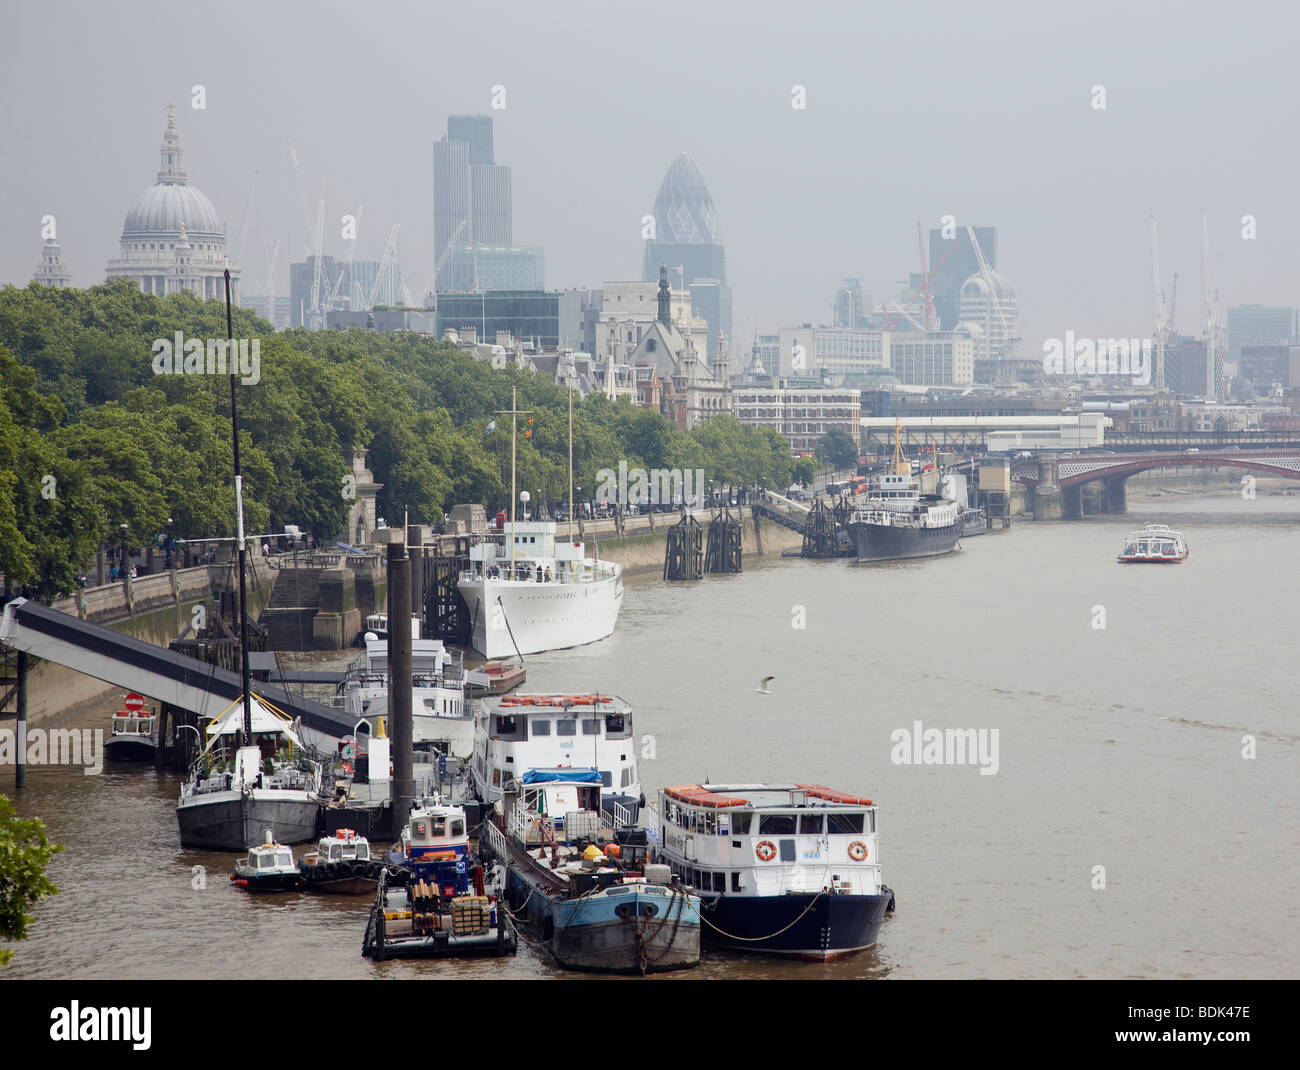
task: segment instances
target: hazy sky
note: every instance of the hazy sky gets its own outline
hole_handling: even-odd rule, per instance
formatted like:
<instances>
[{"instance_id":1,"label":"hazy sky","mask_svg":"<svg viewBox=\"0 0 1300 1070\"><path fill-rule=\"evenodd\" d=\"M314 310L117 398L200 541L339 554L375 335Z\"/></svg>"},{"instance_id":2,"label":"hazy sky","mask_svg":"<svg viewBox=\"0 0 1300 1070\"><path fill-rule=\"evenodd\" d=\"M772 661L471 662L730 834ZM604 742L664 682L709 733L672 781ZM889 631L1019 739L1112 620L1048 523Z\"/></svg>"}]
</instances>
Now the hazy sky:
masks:
<instances>
[{"instance_id":1,"label":"hazy sky","mask_svg":"<svg viewBox=\"0 0 1300 1070\"><path fill-rule=\"evenodd\" d=\"M747 352L753 331L824 320L841 276L859 275L878 301L919 268L915 222L938 226L941 215L999 228L999 269L1019 287L1024 355L1040 354L1044 337L1149 334L1152 310L1148 215L1158 217L1165 288L1180 273L1176 326L1198 333L1203 319L1199 212L1209 212L1215 281L1224 303L1300 304L1296 112L1300 94L1300 16L1289 4L936 4L648 2L359 3L0 2L0 281L26 285L39 258L41 215L52 212L75 286L102 282L129 206L154 181L167 100L174 100L189 179L213 200L235 244L255 171L259 172L243 264L245 292L260 291L273 242L281 240L275 292L287 296L287 261L302 259L308 226L290 169L288 144L296 145L312 209L327 181L326 252L344 254L338 217L364 206L357 257L378 260L392 223L399 220L401 270L417 297L427 288L433 261L432 148L453 113L493 115L497 160L513 168L515 242L544 245L548 287L591 286L640 276L640 224L675 153L694 156L713 195L726 248L738 340ZM791 108L792 85L806 86L807 109ZM1244 214L1257 217L1257 239L1241 239ZM193 85L206 87L206 110L191 109ZM506 87L505 109L490 109L494 85ZM1092 108L1093 86L1105 86L1106 110Z\"/></svg>"}]
</instances>

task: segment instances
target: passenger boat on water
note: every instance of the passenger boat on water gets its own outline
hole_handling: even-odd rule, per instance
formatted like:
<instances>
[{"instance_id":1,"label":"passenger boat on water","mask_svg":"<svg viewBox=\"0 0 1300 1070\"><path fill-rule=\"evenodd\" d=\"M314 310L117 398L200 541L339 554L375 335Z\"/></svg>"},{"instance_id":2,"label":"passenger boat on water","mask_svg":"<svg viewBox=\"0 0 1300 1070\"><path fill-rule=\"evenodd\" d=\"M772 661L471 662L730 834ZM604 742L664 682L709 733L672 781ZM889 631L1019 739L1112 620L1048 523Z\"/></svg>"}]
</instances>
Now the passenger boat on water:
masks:
<instances>
[{"instance_id":1,"label":"passenger boat on water","mask_svg":"<svg viewBox=\"0 0 1300 1070\"><path fill-rule=\"evenodd\" d=\"M584 694L538 693L512 694L495 701L479 701L475 715L474 755L469 767L473 792L485 803L494 803L501 798L503 781L520 778L525 770L534 768L593 767L598 769L603 790L601 800L606 809L617 803L626 812L617 814L622 823L635 825L643 797L637 767L631 707L619 697L591 692Z\"/></svg>"},{"instance_id":2,"label":"passenger boat on water","mask_svg":"<svg viewBox=\"0 0 1300 1070\"><path fill-rule=\"evenodd\" d=\"M382 961L387 958L514 954L518 942L498 898L486 888L483 868L471 853L465 808L436 798L413 809L402 835L400 847L388 857L389 864L381 875L363 941L363 955Z\"/></svg>"},{"instance_id":3,"label":"passenger boat on water","mask_svg":"<svg viewBox=\"0 0 1300 1070\"><path fill-rule=\"evenodd\" d=\"M105 757L111 760L149 762L153 761L157 752L157 743L155 737L156 713L143 709L143 698L131 692L123 702L130 708L117 711L113 716L110 738L104 745Z\"/></svg>"},{"instance_id":4,"label":"passenger boat on water","mask_svg":"<svg viewBox=\"0 0 1300 1070\"><path fill-rule=\"evenodd\" d=\"M300 884L300 874L289 846L275 842L272 829L265 830L264 842L249 848L247 857L234 865L230 880L238 887L250 892L279 892L296 890Z\"/></svg>"},{"instance_id":5,"label":"passenger boat on water","mask_svg":"<svg viewBox=\"0 0 1300 1070\"><path fill-rule=\"evenodd\" d=\"M504 866L504 900L515 923L528 927L536 938L548 946L560 968L599 972L645 973L689 968L699 963L700 898L673 879L666 866L651 864L646 831L629 824L612 827L601 804L601 776L596 769L528 769L520 782L510 781L484 826L483 843L499 866Z\"/></svg>"},{"instance_id":6,"label":"passenger boat on water","mask_svg":"<svg viewBox=\"0 0 1300 1070\"><path fill-rule=\"evenodd\" d=\"M704 942L733 949L825 960L874 945L886 914L894 908L894 893L882 883L875 806L872 800L809 784L706 784L668 787L661 791L659 821L660 857L683 882L700 892Z\"/></svg>"},{"instance_id":7,"label":"passenger boat on water","mask_svg":"<svg viewBox=\"0 0 1300 1070\"><path fill-rule=\"evenodd\" d=\"M474 724L462 659L448 651L441 640L419 638L417 618L412 618L411 661L412 673L410 681L414 744L436 747L442 753L468 759L473 747ZM372 725L378 717L387 715L391 682L388 661L388 642L382 639L366 638L364 653L352 662L343 681L338 685L335 705L344 709L356 722L364 719Z\"/></svg>"},{"instance_id":8,"label":"passenger boat on water","mask_svg":"<svg viewBox=\"0 0 1300 1070\"><path fill-rule=\"evenodd\" d=\"M376 890L384 867L382 862L372 859L369 841L350 829L339 829L319 840L317 850L304 855L297 864L304 890L324 893L352 895L372 893Z\"/></svg>"},{"instance_id":9,"label":"passenger boat on water","mask_svg":"<svg viewBox=\"0 0 1300 1070\"><path fill-rule=\"evenodd\" d=\"M1179 563L1188 557L1190 551L1182 533L1161 524L1148 524L1140 531L1131 533L1126 536L1124 549L1116 559L1121 563Z\"/></svg>"}]
</instances>

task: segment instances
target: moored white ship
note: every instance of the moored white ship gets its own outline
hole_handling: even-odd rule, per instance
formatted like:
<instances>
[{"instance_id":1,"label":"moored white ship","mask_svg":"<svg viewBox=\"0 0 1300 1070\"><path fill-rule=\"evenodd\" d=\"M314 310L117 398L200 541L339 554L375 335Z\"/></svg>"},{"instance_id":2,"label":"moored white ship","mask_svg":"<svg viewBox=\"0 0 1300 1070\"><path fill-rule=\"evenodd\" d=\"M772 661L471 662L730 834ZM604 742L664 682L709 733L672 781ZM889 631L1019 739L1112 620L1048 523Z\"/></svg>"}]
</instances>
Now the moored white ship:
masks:
<instances>
[{"instance_id":1,"label":"moored white ship","mask_svg":"<svg viewBox=\"0 0 1300 1070\"><path fill-rule=\"evenodd\" d=\"M874 802L813 784L712 784L666 787L660 794L659 834L662 858L687 885L700 891L704 941L734 949L825 960L874 945L887 911L893 910L893 893L882 881Z\"/></svg>"},{"instance_id":2,"label":"moored white ship","mask_svg":"<svg viewBox=\"0 0 1300 1070\"><path fill-rule=\"evenodd\" d=\"M583 645L605 638L613 632L622 603L623 587L620 564L586 558L584 543L580 539L558 538L555 521L506 521L500 536L491 536L470 548L470 567L460 575L459 588L472 618L472 646L489 658L531 654Z\"/></svg>"}]
</instances>

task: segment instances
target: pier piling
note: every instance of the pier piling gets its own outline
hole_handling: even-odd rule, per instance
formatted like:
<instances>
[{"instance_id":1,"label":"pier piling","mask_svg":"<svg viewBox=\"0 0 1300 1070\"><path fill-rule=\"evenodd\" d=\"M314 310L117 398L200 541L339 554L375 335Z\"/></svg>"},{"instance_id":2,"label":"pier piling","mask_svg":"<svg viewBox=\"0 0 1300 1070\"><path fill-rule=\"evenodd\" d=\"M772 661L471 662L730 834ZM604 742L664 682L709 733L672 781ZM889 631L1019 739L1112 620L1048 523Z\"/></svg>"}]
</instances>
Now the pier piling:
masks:
<instances>
[{"instance_id":1,"label":"pier piling","mask_svg":"<svg viewBox=\"0 0 1300 1070\"><path fill-rule=\"evenodd\" d=\"M392 786L393 828L398 831L405 825L414 798L412 694L411 562L402 543L392 542L387 547L389 614L388 646L390 735L392 739L394 773Z\"/></svg>"},{"instance_id":2,"label":"pier piling","mask_svg":"<svg viewBox=\"0 0 1300 1070\"><path fill-rule=\"evenodd\" d=\"M666 548L664 572L664 580L700 580L704 574L703 531L701 526L689 512L684 512L681 521L669 529L666 535Z\"/></svg>"}]
</instances>

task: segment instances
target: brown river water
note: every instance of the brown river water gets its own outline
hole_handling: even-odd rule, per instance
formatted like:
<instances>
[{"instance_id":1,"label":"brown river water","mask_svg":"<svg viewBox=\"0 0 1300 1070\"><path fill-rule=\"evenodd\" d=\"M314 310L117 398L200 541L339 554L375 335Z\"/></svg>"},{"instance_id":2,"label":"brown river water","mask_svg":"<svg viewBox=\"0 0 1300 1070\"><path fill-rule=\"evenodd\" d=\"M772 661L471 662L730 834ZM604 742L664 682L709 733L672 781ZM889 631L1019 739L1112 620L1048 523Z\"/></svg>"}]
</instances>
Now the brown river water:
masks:
<instances>
[{"instance_id":1,"label":"brown river water","mask_svg":"<svg viewBox=\"0 0 1300 1070\"><path fill-rule=\"evenodd\" d=\"M616 635L602 644L527 658L529 689L612 691L630 702L643 749L641 780L651 798L664 783L799 780L870 795L880 807L881 863L899 902L875 949L823 965L708 951L700 967L671 978L1196 978L1293 977L1300 973L1300 720L1294 638L1300 631L1300 601L1294 596L1300 498L1219 496L1131 502L1128 516L1018 526L963 542L962 551L935 560L862 566L747 556L744 574L669 587L654 577L630 579ZM175 819L176 776L111 764L97 777L69 767L30 767L18 811L42 818L62 850L49 869L60 893L41 904L6 976L13 978L567 978L534 946L507 960L372 963L359 954L369 897L246 896L227 881L234 856L181 851ZM998 731L996 775L972 765L895 765L891 732L929 727ZM1193 554L1175 567L1121 566L1114 561L1126 532L1152 520L1183 529ZM63 714L60 726L107 727L116 697ZM12 767L3 767L0 792L14 796ZM754 691L766 675L775 676L769 696ZM1243 758L1246 735L1253 737L1255 758Z\"/></svg>"}]
</instances>

